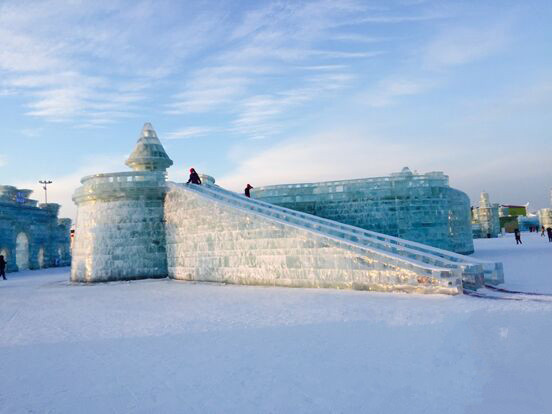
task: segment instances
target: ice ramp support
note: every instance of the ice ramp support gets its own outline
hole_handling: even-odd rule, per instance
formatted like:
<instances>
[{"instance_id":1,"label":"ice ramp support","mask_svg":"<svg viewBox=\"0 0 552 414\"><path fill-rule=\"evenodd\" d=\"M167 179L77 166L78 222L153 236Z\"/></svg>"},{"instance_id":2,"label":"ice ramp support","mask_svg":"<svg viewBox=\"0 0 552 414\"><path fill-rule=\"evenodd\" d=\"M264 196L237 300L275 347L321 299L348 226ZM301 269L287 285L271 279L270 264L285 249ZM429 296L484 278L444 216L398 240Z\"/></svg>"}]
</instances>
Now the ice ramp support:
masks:
<instances>
[{"instance_id":1,"label":"ice ramp support","mask_svg":"<svg viewBox=\"0 0 552 414\"><path fill-rule=\"evenodd\" d=\"M482 284L483 272L481 265L467 263L455 264L443 258L435 258L418 251L409 257L363 243L358 236L319 222L308 215L296 216L281 208L275 209L262 203L222 189L214 185L191 185L168 183L164 212L168 275L173 279L276 286L345 288L365 290L457 294L462 293L463 279L472 279L475 284Z\"/></svg>"}]
</instances>

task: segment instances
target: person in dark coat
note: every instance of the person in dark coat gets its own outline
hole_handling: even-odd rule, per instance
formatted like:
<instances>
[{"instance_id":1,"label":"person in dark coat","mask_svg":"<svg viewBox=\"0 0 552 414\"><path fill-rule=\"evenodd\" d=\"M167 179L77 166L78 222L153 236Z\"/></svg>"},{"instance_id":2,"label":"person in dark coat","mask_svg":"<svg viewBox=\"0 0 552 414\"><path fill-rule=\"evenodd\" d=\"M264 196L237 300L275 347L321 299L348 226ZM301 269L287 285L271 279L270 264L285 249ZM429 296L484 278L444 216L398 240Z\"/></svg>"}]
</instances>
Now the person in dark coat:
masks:
<instances>
[{"instance_id":1,"label":"person in dark coat","mask_svg":"<svg viewBox=\"0 0 552 414\"><path fill-rule=\"evenodd\" d=\"M545 228L546 227L542 226L541 231L541 236L543 237L545 232Z\"/></svg>"},{"instance_id":2,"label":"person in dark coat","mask_svg":"<svg viewBox=\"0 0 552 414\"><path fill-rule=\"evenodd\" d=\"M523 244L521 240L521 235L519 229L515 229L514 233L516 242L516 244Z\"/></svg>"},{"instance_id":3,"label":"person in dark coat","mask_svg":"<svg viewBox=\"0 0 552 414\"><path fill-rule=\"evenodd\" d=\"M7 280L5 273L6 265L7 264L5 260L3 255L0 255L0 276L2 276L3 280Z\"/></svg>"},{"instance_id":4,"label":"person in dark coat","mask_svg":"<svg viewBox=\"0 0 552 414\"><path fill-rule=\"evenodd\" d=\"M547 227L547 229L546 229L549 241L550 242L552 242L552 229L551 227Z\"/></svg>"},{"instance_id":5,"label":"person in dark coat","mask_svg":"<svg viewBox=\"0 0 552 414\"><path fill-rule=\"evenodd\" d=\"M246 197L250 198L250 190L254 188L255 187L253 187L249 184L248 183L244 191Z\"/></svg>"},{"instance_id":6,"label":"person in dark coat","mask_svg":"<svg viewBox=\"0 0 552 414\"><path fill-rule=\"evenodd\" d=\"M194 168L191 168L190 170L190 174L189 179L187 183L188 185L189 183L201 185L202 183L200 178Z\"/></svg>"}]
</instances>

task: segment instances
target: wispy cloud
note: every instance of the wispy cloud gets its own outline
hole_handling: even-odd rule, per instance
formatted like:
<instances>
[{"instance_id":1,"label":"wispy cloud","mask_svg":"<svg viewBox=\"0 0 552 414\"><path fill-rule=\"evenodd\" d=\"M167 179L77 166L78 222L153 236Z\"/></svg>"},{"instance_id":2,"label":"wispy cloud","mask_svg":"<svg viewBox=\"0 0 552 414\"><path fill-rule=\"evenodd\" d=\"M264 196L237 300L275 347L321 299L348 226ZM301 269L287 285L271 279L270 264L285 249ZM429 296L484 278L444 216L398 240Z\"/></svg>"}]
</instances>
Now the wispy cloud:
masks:
<instances>
[{"instance_id":1,"label":"wispy cloud","mask_svg":"<svg viewBox=\"0 0 552 414\"><path fill-rule=\"evenodd\" d=\"M7 163L7 157L5 155L1 154L0 155L0 167L2 167L6 165Z\"/></svg>"},{"instance_id":2,"label":"wispy cloud","mask_svg":"<svg viewBox=\"0 0 552 414\"><path fill-rule=\"evenodd\" d=\"M400 78L391 78L380 81L373 89L360 93L357 98L357 101L362 104L374 107L383 107L391 105L397 102L397 99L401 97L415 95L423 93L427 91L435 85L435 81Z\"/></svg>"},{"instance_id":3,"label":"wispy cloud","mask_svg":"<svg viewBox=\"0 0 552 414\"><path fill-rule=\"evenodd\" d=\"M239 157L240 161L235 171L217 180L222 185L237 191L254 178L253 186L287 183L312 182L330 180L369 177L386 175L407 165L416 168L420 165L427 165L432 158L439 158L442 154L442 149L434 148L426 150L416 158L417 165L412 165L412 152L419 152L414 144L410 146L395 144L393 140L367 134L355 129L340 129L306 137L295 137L278 144L258 154L248 157ZM373 153L373 148L378 148L378 157L370 157L370 162L366 162L368 154ZM346 138L346 145L342 144Z\"/></svg>"},{"instance_id":4,"label":"wispy cloud","mask_svg":"<svg viewBox=\"0 0 552 414\"><path fill-rule=\"evenodd\" d=\"M430 42L424 51L424 61L427 67L432 68L440 68L457 65L465 64L488 56L497 52L506 45L509 37L508 25L502 21L493 25L486 25L482 27L459 27L447 29Z\"/></svg>"},{"instance_id":5,"label":"wispy cloud","mask_svg":"<svg viewBox=\"0 0 552 414\"><path fill-rule=\"evenodd\" d=\"M115 0L108 5L77 1L70 4L62 0L50 0L36 3L4 2L0 7L0 72L5 90L17 90L27 99L28 115L54 121L71 121L77 124L99 125L136 111L135 105L146 98L145 92L158 80L169 75L182 59L205 45L216 27L217 13L205 14L197 13L170 31L158 27L171 18L169 5L144 0L138 1ZM127 88L128 83L139 85L140 93Z\"/></svg>"},{"instance_id":6,"label":"wispy cloud","mask_svg":"<svg viewBox=\"0 0 552 414\"><path fill-rule=\"evenodd\" d=\"M164 138L168 140L173 140L194 138L201 137L206 135L216 130L214 128L206 127L188 127L174 131L165 134Z\"/></svg>"}]
</instances>

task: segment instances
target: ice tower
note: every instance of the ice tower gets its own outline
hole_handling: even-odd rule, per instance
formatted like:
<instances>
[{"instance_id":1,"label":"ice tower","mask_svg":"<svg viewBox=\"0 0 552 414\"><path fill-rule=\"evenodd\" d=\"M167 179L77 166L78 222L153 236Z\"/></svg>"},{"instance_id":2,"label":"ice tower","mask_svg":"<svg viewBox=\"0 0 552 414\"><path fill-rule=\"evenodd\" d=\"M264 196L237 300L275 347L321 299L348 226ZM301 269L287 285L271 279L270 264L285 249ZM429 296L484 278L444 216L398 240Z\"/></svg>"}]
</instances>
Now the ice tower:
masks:
<instances>
[{"instance_id":1,"label":"ice tower","mask_svg":"<svg viewBox=\"0 0 552 414\"><path fill-rule=\"evenodd\" d=\"M145 123L135 148L126 162L134 171L108 174L100 174L84 177L81 181L82 185L73 196L73 200L78 206L71 278L75 281L100 281L133 279L159 277L166 277L167 269L164 222L163 224L166 169L172 164L150 123Z\"/></svg>"},{"instance_id":2,"label":"ice tower","mask_svg":"<svg viewBox=\"0 0 552 414\"><path fill-rule=\"evenodd\" d=\"M145 124L136 147L126 163L135 171L109 174L99 174L83 178L73 197L78 208L71 277L73 281L92 282L159 277L199 281L278 286L347 288L371 290L459 294L464 287L479 287L485 282L500 283L503 279L502 264L480 261L447 251L381 234L248 198L215 185L212 177L204 175L203 185L170 183L165 180L165 170L172 164L150 124Z\"/></svg>"},{"instance_id":3,"label":"ice tower","mask_svg":"<svg viewBox=\"0 0 552 414\"><path fill-rule=\"evenodd\" d=\"M480 206L472 210L473 235L477 238L496 238L500 233L499 208L499 204L491 204L488 193L482 192L480 196Z\"/></svg>"}]
</instances>

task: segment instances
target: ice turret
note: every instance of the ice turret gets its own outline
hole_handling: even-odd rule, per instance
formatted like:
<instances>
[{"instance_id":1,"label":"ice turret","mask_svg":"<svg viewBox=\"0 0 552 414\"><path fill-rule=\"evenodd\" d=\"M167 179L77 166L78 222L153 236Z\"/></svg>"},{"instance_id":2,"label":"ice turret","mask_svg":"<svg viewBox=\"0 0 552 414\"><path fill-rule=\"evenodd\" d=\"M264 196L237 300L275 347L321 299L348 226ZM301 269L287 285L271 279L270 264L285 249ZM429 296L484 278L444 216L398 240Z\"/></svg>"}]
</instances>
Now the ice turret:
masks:
<instances>
[{"instance_id":1,"label":"ice turret","mask_svg":"<svg viewBox=\"0 0 552 414\"><path fill-rule=\"evenodd\" d=\"M166 153L151 123L145 123L136 146L134 150L127 160L125 164L135 171L164 171L173 164L173 162Z\"/></svg>"}]
</instances>

